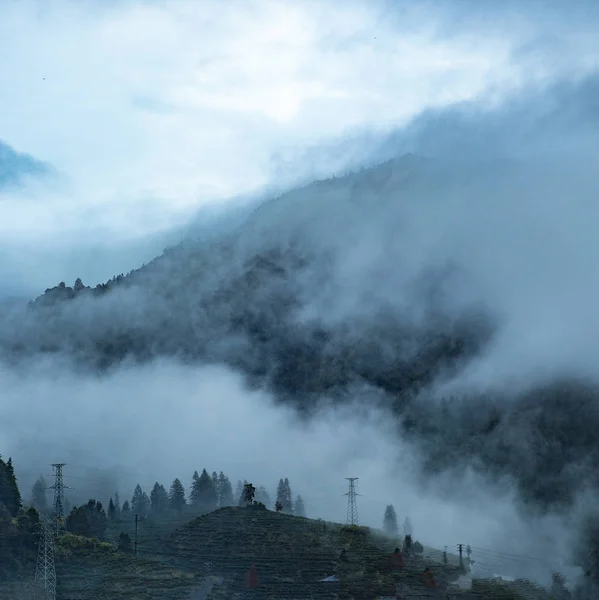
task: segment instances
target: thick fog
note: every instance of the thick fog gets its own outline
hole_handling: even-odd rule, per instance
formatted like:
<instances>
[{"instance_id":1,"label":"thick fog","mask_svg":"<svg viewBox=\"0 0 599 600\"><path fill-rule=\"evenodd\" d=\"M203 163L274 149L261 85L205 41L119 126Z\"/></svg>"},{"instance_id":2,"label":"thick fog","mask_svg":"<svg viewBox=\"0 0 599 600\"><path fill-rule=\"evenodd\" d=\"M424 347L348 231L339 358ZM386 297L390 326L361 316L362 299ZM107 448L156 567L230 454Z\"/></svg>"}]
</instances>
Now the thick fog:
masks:
<instances>
[{"instance_id":1,"label":"thick fog","mask_svg":"<svg viewBox=\"0 0 599 600\"><path fill-rule=\"evenodd\" d=\"M599 272L596 265L599 171L596 158L599 110L596 105L598 44L587 34L598 18L589 2L564 16L553 4L532 3L524 14L511 2L492 14L468 13L473 4L456 2L433 16L434 2L403 16L428 34L407 40L434 66L433 84L395 112L389 108L404 90L387 87L384 67L368 82L384 102L358 102L321 135L314 132L334 111L329 107L316 115L275 112L281 126L240 128L230 141L240 155L223 153L215 171L222 182L250 153L261 156L222 188L233 195L255 191L252 199L188 223L185 242L101 296L85 289L73 299L6 308L0 321L2 347L0 437L2 455L12 455L25 492L51 462L64 461L73 502L94 496L104 501L117 490L126 499L137 482L146 487L178 477L188 486L194 469L222 470L234 481L245 478L274 492L279 477L289 477L294 492L303 495L309 516L344 521L346 477L359 477L359 521L380 527L386 504L394 504L401 520L409 514L416 538L438 549L469 543L488 569L545 579L553 568L565 570L599 484L595 431L599 413L599 389L595 369L599 323L595 316ZM170 235L192 211L196 181L188 162L173 172L183 183L165 195L172 179L157 167L160 154L149 151L133 170L116 169L114 180L102 192L113 199L118 186L140 199L134 180L153 171L157 201L152 226L135 228L148 254L152 235ZM78 252L78 239L48 225L36 246L35 229L22 222L12 239L28 241L30 256L63 256L57 270L94 287L94 271ZM52 158L46 138L37 146L16 128L8 131L61 168L60 158L77 173L74 190L92 186L123 157L97 156L102 168L88 179L89 163L79 165L65 149ZM113 274L131 269L134 257L117 233L136 215L136 204L128 200L115 227L102 230L124 262ZM427 100L452 77L437 77L443 49L452 50L465 82L438 102ZM358 16L378 17L356 2L336 33L340 52ZM368 52L344 53L343 64L365 74L373 64ZM1 209L8 219L24 214L12 191ZM401 15L393 11L383 31L372 36L390 41ZM418 60L403 81L407 90L425 67ZM180 122L168 144L180 144L191 121ZM173 213L164 208L177 191L184 200ZM249 132L265 143L235 146ZM279 197L272 191L292 182L300 186ZM100 213L73 212L72 232L81 218ZM312 123L311 135L300 136L301 122ZM354 78L337 82L341 90L351 90ZM47 267L29 271L37 282ZM479 63L468 59L480 43ZM312 24L320 11L302 13ZM149 140L163 135L163 120ZM308 184L313 175L335 177ZM170 91L181 101L184 86ZM102 226L112 217L105 204ZM165 218L170 227L153 227Z\"/></svg>"}]
</instances>

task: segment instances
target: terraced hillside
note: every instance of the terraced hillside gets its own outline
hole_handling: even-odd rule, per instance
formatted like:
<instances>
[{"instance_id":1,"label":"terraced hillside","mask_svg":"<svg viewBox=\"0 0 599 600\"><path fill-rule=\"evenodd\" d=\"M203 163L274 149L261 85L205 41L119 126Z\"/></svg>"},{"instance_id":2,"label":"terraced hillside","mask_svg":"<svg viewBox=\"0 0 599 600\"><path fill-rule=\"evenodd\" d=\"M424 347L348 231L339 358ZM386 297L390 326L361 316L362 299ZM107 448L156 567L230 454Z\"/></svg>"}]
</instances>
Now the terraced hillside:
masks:
<instances>
[{"instance_id":1,"label":"terraced hillside","mask_svg":"<svg viewBox=\"0 0 599 600\"><path fill-rule=\"evenodd\" d=\"M58 600L230 600L238 594L258 600L304 598L323 600L371 600L384 596L394 596L400 591L406 600L421 598L451 598L455 600L549 600L550 595L528 582L473 581L472 590L460 591L451 586L463 573L458 565L441 561L442 553L405 558L403 569L397 569L392 556L401 539L393 540L365 527L352 527L273 512L260 505L248 507L230 507L217 510L181 525L178 519L152 529L152 537L145 537L144 550L137 557L117 551L115 544L68 534L58 542L55 553ZM0 600L36 599L30 582L0 584ZM422 572L428 567L434 576L436 589L426 587ZM259 585L250 590L252 582Z\"/></svg>"},{"instance_id":2,"label":"terraced hillside","mask_svg":"<svg viewBox=\"0 0 599 600\"><path fill-rule=\"evenodd\" d=\"M198 588L203 582L192 573L177 571L158 562L119 553L111 544L68 534L57 544L56 553L57 599L65 600L185 600L189 598L194 589Z\"/></svg>"},{"instance_id":3,"label":"terraced hillside","mask_svg":"<svg viewBox=\"0 0 599 600\"><path fill-rule=\"evenodd\" d=\"M351 527L275 513L261 507L224 508L196 519L175 531L165 543L162 559L178 569L199 572L205 576L216 574L222 577L222 583L214 588L211 598L215 600L230 598L232 594L247 592L248 575L253 566L259 585L255 591L262 598L373 598L394 593L397 583L402 583L415 593L427 591L420 577L426 563L433 571L438 585L442 588L459 577L461 571L454 565L445 565L414 559L401 573L394 571L390 556L400 540L390 540L376 534L364 527ZM333 575L338 581L321 581Z\"/></svg>"}]
</instances>

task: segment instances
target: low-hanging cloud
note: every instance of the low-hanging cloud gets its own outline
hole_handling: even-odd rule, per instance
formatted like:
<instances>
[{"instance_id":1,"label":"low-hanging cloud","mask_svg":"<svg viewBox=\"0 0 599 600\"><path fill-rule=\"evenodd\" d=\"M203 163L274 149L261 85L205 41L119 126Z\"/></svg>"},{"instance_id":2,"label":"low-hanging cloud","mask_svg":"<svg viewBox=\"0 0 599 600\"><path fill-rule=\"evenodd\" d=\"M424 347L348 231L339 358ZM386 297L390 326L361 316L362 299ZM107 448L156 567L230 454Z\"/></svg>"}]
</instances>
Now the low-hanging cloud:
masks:
<instances>
[{"instance_id":1,"label":"low-hanging cloud","mask_svg":"<svg viewBox=\"0 0 599 600\"><path fill-rule=\"evenodd\" d=\"M239 107L233 75L239 70L237 46L224 55L207 57L199 78L212 92L199 98L181 70L166 78L176 55L164 54L159 80L166 83L161 97L137 99L146 119L126 124L138 144L96 157L103 169L116 164L125 153L149 142L131 169L116 168L112 184L134 194L141 179L162 198L178 196L186 208L197 180L191 158L165 175L180 155L227 157L214 167L216 187L236 169L229 193L261 186L273 165L282 184L392 159L377 168L312 184L219 221L218 234L196 230L189 240L101 297L84 291L73 300L5 314L1 325L9 415L15 435L7 437L9 449L33 462L38 447L53 448L68 462L73 454L88 456L88 468L104 468L105 446L114 450L113 471L151 472L146 485L205 465L264 483L286 474L327 519L343 514L342 490L328 483L331 471L355 475L381 505L364 511L369 524L396 498L400 514L410 513L426 541L438 545L468 542L485 548L485 538L508 553L546 553L548 562L563 562L556 540L574 543L591 492L597 484L594 433L597 398L593 358L597 351L595 239L597 172L594 155L597 121L595 101L597 48L592 38L572 35L576 26L588 31L596 23L593 11L558 18L553 4L537 23L539 3L516 17L511 2L492 14L504 26L517 24L505 45L484 15L463 12L472 5L456 2L433 19L426 4L405 18L426 25L389 50L401 13L392 12L386 27L357 2L325 37L315 23L327 21L328 7L297 12L298 22L311 24L309 40L293 38L278 11L259 13L269 45L285 48L280 61L264 74L258 57L267 50L250 35L261 51L242 64L256 69L255 82L291 70L314 96L298 103L298 90L276 90L271 112L262 90ZM194 12L176 12L152 5L124 4L100 11L99 26L88 21L83 10L75 15L100 41L140 15L172 41L182 15L199 24ZM218 104L227 107L222 121L240 128L201 149L192 128ZM72 419L71 432L94 422L82 449L50 427L60 401ZM394 109L399 92L388 78L403 73L407 84L426 71L435 83ZM93 183L88 164L72 162L64 148L62 160L41 145L31 150L71 169L80 183ZM25 418L19 406L26 396L38 438L28 453L18 426ZM383 59L419 48L424 48L413 69ZM179 148L162 170L155 140L175 131L164 149ZM452 23L461 17L480 28L474 37L455 35ZM39 352L49 353L54 380L29 362ZM377 41L352 33L358 16L376 30ZM148 72L136 61L138 93L148 93ZM334 406L366 407L371 420L358 419ZM322 60L322 73L309 60L332 50L343 60ZM126 115L114 94L108 106L123 124ZM290 406L314 418L295 423ZM234 30L240 15L228 13L222 21ZM455 51L457 74L441 55ZM439 103L423 100L444 87ZM448 70L456 79L456 88L440 75ZM584 402L584 419L571 408ZM371 71L378 62L396 67ZM146 47L142 33L133 49ZM218 419L229 425L220 437ZM467 59L476 47L480 61ZM75 119L87 123L84 110ZM233 183L247 177L247 187ZM255 152L256 162L242 160Z\"/></svg>"},{"instance_id":2,"label":"low-hanging cloud","mask_svg":"<svg viewBox=\"0 0 599 600\"><path fill-rule=\"evenodd\" d=\"M247 389L239 375L219 365L196 367L160 360L144 366L124 365L103 378L77 374L55 361L33 361L22 371L2 369L0 375L3 391L2 445L12 451L25 501L35 480L41 473L51 480L51 462L63 462L68 503L78 504L93 496L104 502L117 491L124 502L138 482L148 492L155 481L168 485L177 476L188 486L194 469L223 470L232 480L245 479L266 487L273 498L279 477L289 477L294 493L303 495L310 517L343 522L347 503L345 477L359 476L359 522L379 529L386 504L395 504L400 521L409 515L417 538L432 548L452 547L466 539L474 548L491 548L498 553L491 556L479 552L480 561L492 562L497 570L545 579L553 568L565 568L567 558L560 549L570 533L563 523L549 518L526 522L514 512L509 487L497 488L492 496L479 478L469 471L457 480L464 490L455 504L440 500L418 480L418 466L409 446L399 443L383 412L356 406L323 409L316 420L300 423L291 411L278 408L270 394ZM519 566L500 556L501 550L526 555L538 555L548 540L557 550L543 553L542 564L523 560Z\"/></svg>"},{"instance_id":3,"label":"low-hanging cloud","mask_svg":"<svg viewBox=\"0 0 599 600\"><path fill-rule=\"evenodd\" d=\"M526 8L509 3L479 11L473 3L350 2L340 12L336 3L305 2L301 5L257 0L242 7L225 7L219 2L158 3L125 0L102 4L57 1L50 4L33 1L2 4L0 21L2 46L0 121L3 138L13 147L50 163L67 178L59 189L29 188L1 195L2 257L7 278L17 273L43 290L57 280L107 280L116 265L108 247L121 254L124 272L150 257L199 208L235 195L259 190L276 178L278 187L333 173L369 160L372 147L362 148L361 132L367 130L376 138L405 123L426 108L439 108L476 98L500 104L526 86L543 86L560 76L580 77L596 65L597 43L591 33L598 17L592 2L581 2L564 17L554 4L527 3ZM331 146L332 140L341 140L342 152L303 152L304 147ZM82 255L76 274L68 252ZM35 257L30 250L37 242L44 247ZM30 285L11 285L30 295Z\"/></svg>"}]
</instances>

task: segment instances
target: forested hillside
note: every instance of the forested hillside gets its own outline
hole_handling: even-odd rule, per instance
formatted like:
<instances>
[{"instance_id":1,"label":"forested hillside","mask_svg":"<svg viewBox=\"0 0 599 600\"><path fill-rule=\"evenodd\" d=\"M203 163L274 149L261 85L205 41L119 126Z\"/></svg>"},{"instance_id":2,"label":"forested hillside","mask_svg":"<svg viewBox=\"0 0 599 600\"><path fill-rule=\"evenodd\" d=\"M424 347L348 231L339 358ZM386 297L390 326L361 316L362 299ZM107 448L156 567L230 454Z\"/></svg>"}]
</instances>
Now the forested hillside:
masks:
<instances>
[{"instance_id":1,"label":"forested hillside","mask_svg":"<svg viewBox=\"0 0 599 600\"><path fill-rule=\"evenodd\" d=\"M148 496L138 484L131 498L122 501L116 493L105 504L95 499L69 509L64 533L41 535L40 519L54 519L39 481L32 490L33 506L22 500L12 462L0 461L0 515L8 515L0 521L0 565L0 599L43 598L43 577L33 578L38 544L46 556L52 555L57 600L125 599L154 600L229 599L234 594L250 594L259 598L286 598L307 597L362 600L401 593L407 598L445 598L448 591L462 600L551 600L549 593L527 581L505 582L478 579L460 591L457 582L470 572L470 560L425 548L409 534L400 536L393 510L385 512L384 531L305 518L301 495L293 501L289 479L280 478L274 503L265 488L239 482L236 493L224 473L194 472L189 490L176 478L168 490L157 482Z\"/></svg>"}]
</instances>

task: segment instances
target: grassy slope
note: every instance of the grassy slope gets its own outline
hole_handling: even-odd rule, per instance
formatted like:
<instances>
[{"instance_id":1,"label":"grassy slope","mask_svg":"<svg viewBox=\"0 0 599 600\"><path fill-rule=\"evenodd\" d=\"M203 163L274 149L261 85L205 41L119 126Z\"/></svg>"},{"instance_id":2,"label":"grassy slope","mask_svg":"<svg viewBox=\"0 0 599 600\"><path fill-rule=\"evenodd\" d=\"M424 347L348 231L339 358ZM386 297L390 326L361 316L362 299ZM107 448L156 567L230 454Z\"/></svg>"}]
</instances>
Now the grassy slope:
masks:
<instances>
[{"instance_id":1,"label":"grassy slope","mask_svg":"<svg viewBox=\"0 0 599 600\"><path fill-rule=\"evenodd\" d=\"M184 573L163 565L157 562L118 553L112 545L68 534L60 542L56 549L57 597L63 600L151 600L182 600L188 598L192 590L202 583L191 573Z\"/></svg>"}]
</instances>

